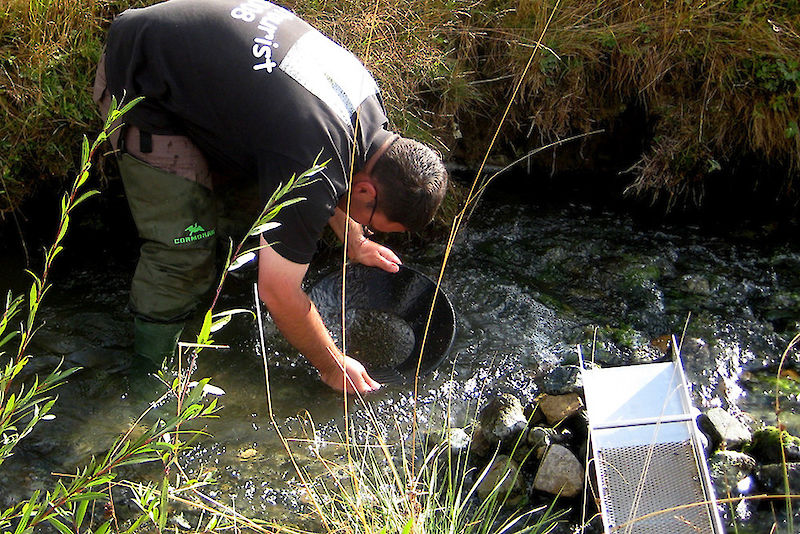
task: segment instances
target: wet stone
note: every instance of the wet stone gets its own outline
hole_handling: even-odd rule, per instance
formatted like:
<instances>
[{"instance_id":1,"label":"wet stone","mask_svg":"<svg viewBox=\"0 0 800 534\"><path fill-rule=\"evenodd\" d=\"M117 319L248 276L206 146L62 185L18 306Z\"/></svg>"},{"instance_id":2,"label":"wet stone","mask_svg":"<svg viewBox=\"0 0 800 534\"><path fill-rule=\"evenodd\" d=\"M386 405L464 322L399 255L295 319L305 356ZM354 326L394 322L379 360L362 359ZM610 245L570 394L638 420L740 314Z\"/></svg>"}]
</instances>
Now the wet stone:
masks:
<instances>
[{"instance_id":1,"label":"wet stone","mask_svg":"<svg viewBox=\"0 0 800 534\"><path fill-rule=\"evenodd\" d=\"M699 417L698 421L700 429L708 436L713 446L728 450L736 449L752 440L752 432L746 425L722 408L716 407L711 409Z\"/></svg>"},{"instance_id":2,"label":"wet stone","mask_svg":"<svg viewBox=\"0 0 800 534\"><path fill-rule=\"evenodd\" d=\"M583 489L584 471L581 463L568 448L555 444L549 447L543 458L534 480L533 486L535 490L544 492L553 495L560 495L564 497L576 497Z\"/></svg>"},{"instance_id":3,"label":"wet stone","mask_svg":"<svg viewBox=\"0 0 800 534\"><path fill-rule=\"evenodd\" d=\"M480 425L477 425L472 435L472 438L470 450L471 454L481 457L486 457L491 455L496 450L496 444L492 445L486 437Z\"/></svg>"},{"instance_id":4,"label":"wet stone","mask_svg":"<svg viewBox=\"0 0 800 534\"><path fill-rule=\"evenodd\" d=\"M521 476L519 476L519 466L514 460L507 456L501 455L496 457L487 473L478 485L477 490L478 496L484 501L496 488L498 498L501 502L508 494L508 498L505 502L505 506L512 507L518 506L525 497L525 488Z\"/></svg>"},{"instance_id":5,"label":"wet stone","mask_svg":"<svg viewBox=\"0 0 800 534\"><path fill-rule=\"evenodd\" d=\"M533 427L528 433L526 439L528 444L533 451L537 458L541 459L549 446L558 440L558 432L552 428L544 427Z\"/></svg>"},{"instance_id":6,"label":"wet stone","mask_svg":"<svg viewBox=\"0 0 800 534\"><path fill-rule=\"evenodd\" d=\"M189 521L185 518L183 514L177 514L169 517L169 524L175 527L179 530L186 531L192 530L193 527Z\"/></svg>"},{"instance_id":7,"label":"wet stone","mask_svg":"<svg viewBox=\"0 0 800 534\"><path fill-rule=\"evenodd\" d=\"M431 444L437 445L446 443L451 452L456 453L460 453L466 451L470 446L472 439L470 435L462 428L456 428L449 428L445 431L435 432L428 435L428 439Z\"/></svg>"},{"instance_id":8,"label":"wet stone","mask_svg":"<svg viewBox=\"0 0 800 534\"><path fill-rule=\"evenodd\" d=\"M471 442L469 434L462 428L453 428L449 429L445 438L452 452L461 452L467 450Z\"/></svg>"},{"instance_id":9,"label":"wet stone","mask_svg":"<svg viewBox=\"0 0 800 534\"><path fill-rule=\"evenodd\" d=\"M741 483L746 480L757 467L757 463L755 459L746 454L734 451L719 451L709 458L709 470L714 486L716 495L720 497L741 493L743 488Z\"/></svg>"},{"instance_id":10,"label":"wet stone","mask_svg":"<svg viewBox=\"0 0 800 534\"><path fill-rule=\"evenodd\" d=\"M573 393L562 395L543 395L539 400L539 406L547 421L551 426L579 412L584 406L582 399L578 394Z\"/></svg>"},{"instance_id":11,"label":"wet stone","mask_svg":"<svg viewBox=\"0 0 800 534\"><path fill-rule=\"evenodd\" d=\"M777 493L785 493L785 487L784 464L767 464L759 467L755 472L755 478L762 490ZM800 493L800 462L790 462L785 465L786 478L788 478L789 490L790 494L795 494Z\"/></svg>"},{"instance_id":12,"label":"wet stone","mask_svg":"<svg viewBox=\"0 0 800 534\"><path fill-rule=\"evenodd\" d=\"M255 458L259 455L258 451L254 448L249 448L240 451L237 455L238 459L244 461L251 460Z\"/></svg>"},{"instance_id":13,"label":"wet stone","mask_svg":"<svg viewBox=\"0 0 800 534\"><path fill-rule=\"evenodd\" d=\"M684 275L681 280L682 284L682 289L686 292L694 295L705 296L709 296L711 293L711 287L709 281L704 276L695 274L691 274L687 275Z\"/></svg>"},{"instance_id":14,"label":"wet stone","mask_svg":"<svg viewBox=\"0 0 800 534\"><path fill-rule=\"evenodd\" d=\"M552 395L559 395L569 393L576 393L581 394L583 391L583 383L580 368L574 365L556 367L545 376L542 381L542 389L544 393Z\"/></svg>"},{"instance_id":15,"label":"wet stone","mask_svg":"<svg viewBox=\"0 0 800 534\"><path fill-rule=\"evenodd\" d=\"M499 442L515 440L525 427L527 422L521 403L518 398L511 394L501 393L490 399L486 406L482 409L479 415L479 421L484 437L492 444Z\"/></svg>"},{"instance_id":16,"label":"wet stone","mask_svg":"<svg viewBox=\"0 0 800 534\"><path fill-rule=\"evenodd\" d=\"M781 431L775 427L766 427L753 433L752 441L745 451L750 454L760 462L766 464L782 462L784 457L787 462L800 462L800 439L791 435L785 431ZM781 451L781 440L783 443L783 454Z\"/></svg>"}]
</instances>

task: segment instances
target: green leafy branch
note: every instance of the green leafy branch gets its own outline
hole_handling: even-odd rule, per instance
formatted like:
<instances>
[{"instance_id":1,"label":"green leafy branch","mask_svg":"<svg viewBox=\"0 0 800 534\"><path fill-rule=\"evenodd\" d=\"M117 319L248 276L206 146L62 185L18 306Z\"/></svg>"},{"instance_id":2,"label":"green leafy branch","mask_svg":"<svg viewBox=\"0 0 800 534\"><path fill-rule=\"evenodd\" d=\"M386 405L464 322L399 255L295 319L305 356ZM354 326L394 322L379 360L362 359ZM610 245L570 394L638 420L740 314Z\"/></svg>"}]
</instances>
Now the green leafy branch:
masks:
<instances>
[{"instance_id":1,"label":"green leafy branch","mask_svg":"<svg viewBox=\"0 0 800 534\"><path fill-rule=\"evenodd\" d=\"M48 394L78 369L62 370L60 364L41 382L37 377L29 387L21 386L17 392L11 391L20 380L21 374L30 360L27 351L30 341L37 329L36 317L43 299L50 287L48 280L54 260L63 250L62 244L68 230L72 211L84 201L99 193L94 189L84 191L95 152L116 128L115 123L139 100L134 100L120 109L113 100L103 131L91 145L86 137L83 138L80 170L69 191L65 192L61 200L60 216L55 239L51 246L45 250L43 271L40 276L30 270L25 271L34 279L27 296L27 317L21 320L18 329L8 332L10 326L16 323L19 315L24 312L24 297L7 294L4 311L0 323L0 358L6 355L5 347L16 339L17 345L11 352L16 354L4 362L0 370L0 464L11 455L16 444L31 432L37 423L51 417L49 413L55 403L55 398Z\"/></svg>"},{"instance_id":2,"label":"green leafy branch","mask_svg":"<svg viewBox=\"0 0 800 534\"><path fill-rule=\"evenodd\" d=\"M97 150L122 124L117 124L121 117L143 98L139 97L126 104L118 110L116 100L112 98L112 102L102 131L91 145L85 135L83 139L80 169L77 177L73 182L71 189L62 195L60 217L54 242L45 252L43 273L39 276L30 270L25 270L33 279L28 298L28 314L27 319L19 331L20 339L16 357L17 361L21 360L26 352L30 339L35 332L36 315L44 296L50 288L48 277L54 260L63 250L62 243L69 227L71 213L78 205L100 192L95 189L83 190L88 179L94 155Z\"/></svg>"},{"instance_id":3,"label":"green leafy branch","mask_svg":"<svg viewBox=\"0 0 800 534\"><path fill-rule=\"evenodd\" d=\"M285 184L280 184L270 197L259 215L234 249L232 240L229 244L227 256L214 298L204 318L204 322L198 334L196 351L214 343L211 334L217 331L230 321L233 315L244 313L253 314L250 310L239 309L220 312L215 314L213 310L217 302L228 273L238 269L256 258L257 252L263 248L261 244L248 248L244 248L251 237L258 238L265 232L278 227L281 223L273 221L281 210L306 199L300 196L286 199L287 195L314 182L314 176L323 171L330 160L319 163L319 154L310 167L299 175L293 174Z\"/></svg>"},{"instance_id":4,"label":"green leafy branch","mask_svg":"<svg viewBox=\"0 0 800 534\"><path fill-rule=\"evenodd\" d=\"M100 146L119 126L121 117L137 103L137 99L120 108L113 99L103 130L92 144L84 136L80 170L70 189L61 199L60 217L53 244L45 250L43 271L40 275L28 270L33 282L27 296L27 311L24 297L8 294L0 321L0 350L16 341L17 345L0 369L0 464L12 454L17 444L30 433L38 422L54 417L49 413L57 399L49 394L79 368L61 370L61 363L45 378L34 377L32 384L20 386L17 392L12 392L15 383L21 381L21 374L31 358L27 353L29 343L38 328L36 317L44 297L50 287L48 280L54 260L63 250L63 241L69 228L70 216L75 208L99 192L93 189L85 190L94 154ZM7 532L12 527L15 534L31 533L38 525L46 522L63 534L89 531L91 527L83 528L89 504L110 498L110 494L98 490L105 485L110 487L116 476L114 470L122 466L160 460L168 465L186 444L181 438L186 434L197 436L202 432L179 430L182 423L215 414L217 410L215 399L207 403L201 400L207 380L200 382L183 397L183 403L176 416L166 421L159 421L135 439L130 432L119 439L100 462L93 458L89 464L75 474L67 485L60 480L50 492L37 491L28 499L0 512L0 531ZM147 517L155 517L159 530L163 529L166 507L165 500L158 512L151 512L137 519L128 531L132 533ZM27 314L16 330L8 331L25 310ZM109 530L111 521L106 521L94 532L103 533ZM5 356L7 351L0 351L0 357Z\"/></svg>"},{"instance_id":5,"label":"green leafy branch","mask_svg":"<svg viewBox=\"0 0 800 534\"><path fill-rule=\"evenodd\" d=\"M75 534L86 531L83 527L89 502L108 501L110 497L109 493L97 489L103 486L112 485L116 477L115 470L123 466L158 461L168 465L191 440L183 441L182 436L188 435L194 437L202 435L201 431L180 431L180 425L190 421L214 416L218 410L216 399L206 402L202 398L208 379L201 381L189 391L182 409L171 419L158 421L137 437L132 437L130 431L118 439L102 460L92 459L88 465L76 472L67 486L60 479L53 490L42 495L40 491L35 492L31 498L16 505L0 514L0 531L4 531L16 523L15 534L31 533L37 525L47 522L62 534ZM122 533L133 533L149 517L158 528L159 532L163 531L166 521L169 490L168 479L165 475L161 482L161 498L154 502ZM95 533L104 533L110 528L111 518L99 526Z\"/></svg>"}]
</instances>

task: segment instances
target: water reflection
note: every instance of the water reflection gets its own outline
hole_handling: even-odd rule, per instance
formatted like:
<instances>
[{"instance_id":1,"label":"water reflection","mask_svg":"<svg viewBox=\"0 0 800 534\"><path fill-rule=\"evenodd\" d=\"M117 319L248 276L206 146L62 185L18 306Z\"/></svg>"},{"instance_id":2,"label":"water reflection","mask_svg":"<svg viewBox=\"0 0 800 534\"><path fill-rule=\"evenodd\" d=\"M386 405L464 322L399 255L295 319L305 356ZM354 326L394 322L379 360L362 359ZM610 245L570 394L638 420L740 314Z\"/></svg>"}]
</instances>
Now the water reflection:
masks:
<instances>
[{"instance_id":1,"label":"water reflection","mask_svg":"<svg viewBox=\"0 0 800 534\"><path fill-rule=\"evenodd\" d=\"M438 428L443 420L461 426L473 416L478 400L489 390L514 392L526 404L541 391L542 377L557 366L576 362L576 345L601 364L614 365L653 361L664 356L663 338L672 334L684 339L684 362L696 406L733 406L768 419L772 404L763 387L742 387L739 376L775 366L796 328L800 305L800 252L795 245L732 241L677 228L641 229L625 218L578 207L547 211L489 201L458 239L442 284L457 313L457 334L450 357L436 372L420 381L416 405L408 386L387 386L366 399L366 406L351 401L346 408L356 429L367 433L373 416L388 439L408 437L415 406L422 431ZM195 377L213 377L212 383L226 391L221 418L207 422L211 438L205 439L185 457L189 473L213 472L217 481L210 491L220 499L234 498L240 511L277 519L291 518L302 505L302 493L287 454L272 425L272 417L285 436L297 438L298 461L314 474L313 447L335 457L341 451L335 445L344 431L342 397L319 382L314 371L267 323L267 361L273 413L268 412L265 376L254 324L238 316L216 339L232 348L202 353ZM47 480L50 472L73 468L106 448L147 406L148 385L134 384L102 367L75 377L61 392L55 421L41 425L15 458L5 464L0 483L8 500L13 500L12 487L26 492ZM62 355L77 363L91 359L87 346L124 351L130 347L129 319L124 308L128 272L103 267L89 268L57 283L44 314L47 321L34 347L44 369ZM440 245L405 249L396 247L406 263L435 278L443 252ZM220 307L251 306L251 280L232 280ZM315 266L311 278L320 277L335 266L333 261ZM786 419L792 431L800 434L800 423L793 417ZM798 399L788 398L784 410L792 413Z\"/></svg>"}]
</instances>

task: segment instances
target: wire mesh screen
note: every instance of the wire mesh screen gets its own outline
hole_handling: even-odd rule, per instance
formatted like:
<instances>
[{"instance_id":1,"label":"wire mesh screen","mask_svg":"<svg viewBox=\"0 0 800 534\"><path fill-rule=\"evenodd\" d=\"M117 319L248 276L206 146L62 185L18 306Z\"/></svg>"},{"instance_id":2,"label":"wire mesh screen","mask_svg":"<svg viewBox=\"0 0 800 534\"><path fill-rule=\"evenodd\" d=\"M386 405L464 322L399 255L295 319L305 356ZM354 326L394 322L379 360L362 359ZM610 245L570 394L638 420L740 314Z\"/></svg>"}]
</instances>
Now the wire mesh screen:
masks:
<instances>
[{"instance_id":1,"label":"wire mesh screen","mask_svg":"<svg viewBox=\"0 0 800 534\"><path fill-rule=\"evenodd\" d=\"M613 447L601 447L596 449L598 479L605 490L607 522L610 532L629 534L714 534L715 530L710 508L706 501L699 471L691 440L684 441ZM650 513L668 511L643 518Z\"/></svg>"}]
</instances>

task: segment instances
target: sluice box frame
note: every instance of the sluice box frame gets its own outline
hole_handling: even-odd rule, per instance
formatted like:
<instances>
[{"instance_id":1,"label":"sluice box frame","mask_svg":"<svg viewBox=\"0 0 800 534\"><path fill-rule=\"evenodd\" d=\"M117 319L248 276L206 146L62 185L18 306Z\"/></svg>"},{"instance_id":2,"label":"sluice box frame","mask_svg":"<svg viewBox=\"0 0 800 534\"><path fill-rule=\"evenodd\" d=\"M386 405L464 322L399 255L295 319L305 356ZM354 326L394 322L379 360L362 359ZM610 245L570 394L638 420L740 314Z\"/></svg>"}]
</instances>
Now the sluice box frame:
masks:
<instances>
[{"instance_id":1,"label":"sluice box frame","mask_svg":"<svg viewBox=\"0 0 800 534\"><path fill-rule=\"evenodd\" d=\"M724 534L700 436L695 422L685 374L677 351L673 350L673 361L608 368L586 368L581 354L580 362L603 522L607 534Z\"/></svg>"}]
</instances>

